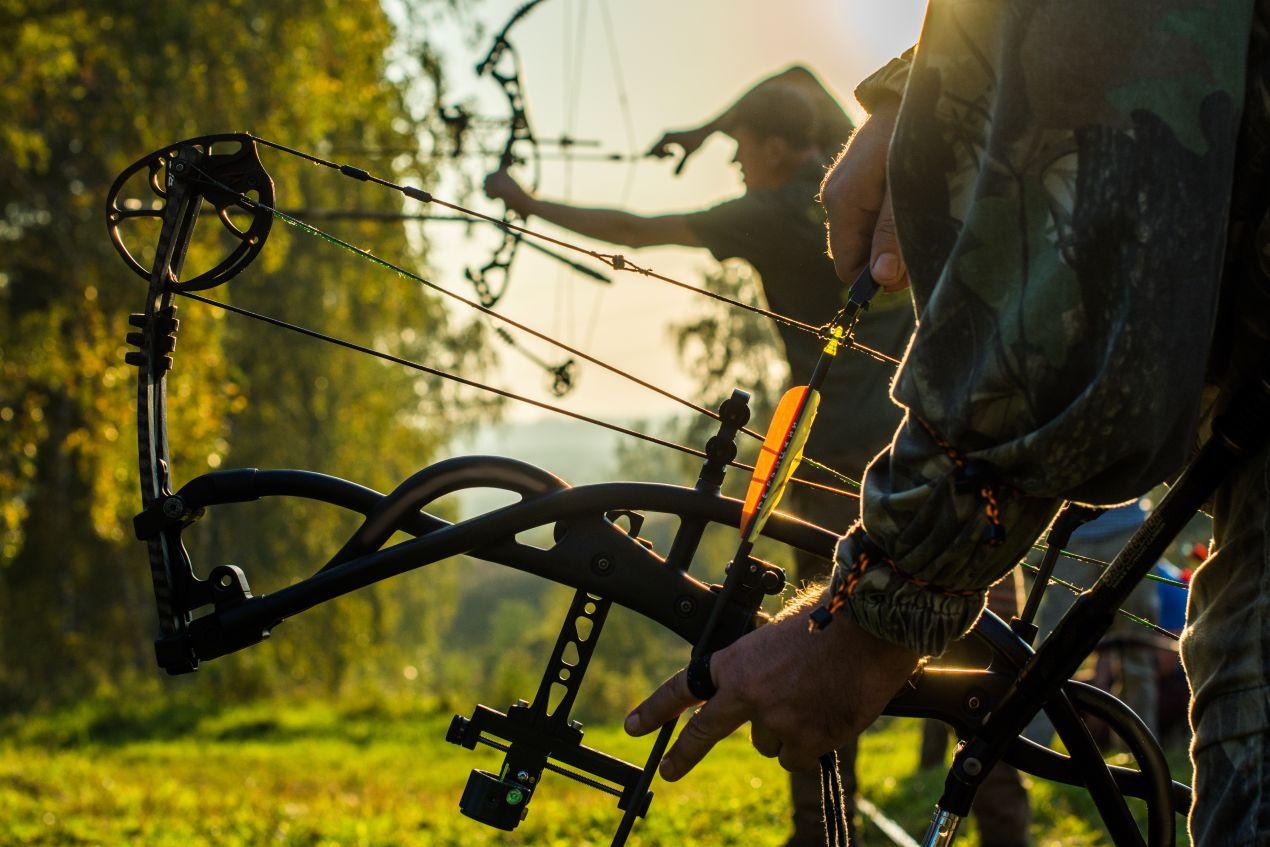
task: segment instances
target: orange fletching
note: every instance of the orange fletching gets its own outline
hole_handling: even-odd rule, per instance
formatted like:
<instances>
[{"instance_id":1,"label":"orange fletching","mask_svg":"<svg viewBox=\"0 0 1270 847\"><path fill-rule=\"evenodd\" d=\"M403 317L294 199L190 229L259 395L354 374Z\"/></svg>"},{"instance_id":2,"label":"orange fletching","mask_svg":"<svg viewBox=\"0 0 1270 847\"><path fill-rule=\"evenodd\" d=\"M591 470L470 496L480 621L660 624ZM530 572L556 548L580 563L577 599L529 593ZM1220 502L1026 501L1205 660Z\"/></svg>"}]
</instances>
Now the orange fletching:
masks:
<instances>
[{"instance_id":1,"label":"orange fletching","mask_svg":"<svg viewBox=\"0 0 1270 847\"><path fill-rule=\"evenodd\" d=\"M783 396L775 412L759 454L747 493L742 512L741 535L747 537L757 516L768 514L773 509L799 459L818 405L819 393L806 386L798 386L788 390Z\"/></svg>"}]
</instances>

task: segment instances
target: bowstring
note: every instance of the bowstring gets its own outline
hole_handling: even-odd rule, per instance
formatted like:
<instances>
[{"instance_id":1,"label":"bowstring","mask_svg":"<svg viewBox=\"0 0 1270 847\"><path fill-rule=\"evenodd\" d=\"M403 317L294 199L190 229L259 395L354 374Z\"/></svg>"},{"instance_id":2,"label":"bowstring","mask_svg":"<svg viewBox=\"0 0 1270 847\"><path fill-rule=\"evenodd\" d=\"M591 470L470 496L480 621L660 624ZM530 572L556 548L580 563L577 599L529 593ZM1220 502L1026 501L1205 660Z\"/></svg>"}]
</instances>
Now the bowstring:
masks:
<instances>
[{"instance_id":1,"label":"bowstring","mask_svg":"<svg viewBox=\"0 0 1270 847\"><path fill-rule=\"evenodd\" d=\"M608 0L601 0L599 5L606 41L606 52L609 58L611 73L624 129L626 144L626 170L618 203L619 207L627 207L633 189L637 166L641 160L637 146L635 127L619 48ZM587 348L592 346L597 329L604 299L601 293L596 291L594 297L585 337Z\"/></svg>"},{"instance_id":2,"label":"bowstring","mask_svg":"<svg viewBox=\"0 0 1270 847\"><path fill-rule=\"evenodd\" d=\"M1180 635L1164 628L1146 619L1118 607L1117 613L1130 621L1150 629L1160 635L1174 641L1180 641ZM1050 576L1047 585L1058 585L1064 588L1074 595L1079 595L1086 590L1077 585L1054 576ZM1039 573L1039 567L1027 562L1021 562L1023 567L1035 573Z\"/></svg>"},{"instance_id":3,"label":"bowstring","mask_svg":"<svg viewBox=\"0 0 1270 847\"><path fill-rule=\"evenodd\" d=\"M698 413L717 421L721 419L719 413L681 397L633 374L468 298L302 220L234 190L195 164L191 166L203 179L234 197L247 210L262 210L298 230L332 244L376 265L461 303L485 315L553 345ZM585 416L510 392L393 357L395 362L459 381L474 387L487 388L494 393L621 432L668 446L672 443ZM354 343L332 337L267 316L238 310L238 314L259 319L352 349L382 358L389 356ZM860 494L809 480L795 478L800 485L842 496L858 498ZM858 482L830 467L812 463L846 484L859 488ZM673 448L704 459L705 452L678 445ZM762 441L764 436L748 427L739 429L752 438ZM753 471L753 466L730 462L735 467ZM236 310L218 301L210 301L212 305ZM208 298L196 298L178 291L202 302Z\"/></svg>"},{"instance_id":4,"label":"bowstring","mask_svg":"<svg viewBox=\"0 0 1270 847\"><path fill-rule=\"evenodd\" d=\"M601 0L600 7L608 54L620 112L623 122L627 148L628 165L619 205L625 206L628 200L634 184L635 168L641 158L637 147L635 127L616 32L608 0Z\"/></svg>"},{"instance_id":5,"label":"bowstring","mask_svg":"<svg viewBox=\"0 0 1270 847\"><path fill-rule=\"evenodd\" d=\"M718 420L718 413L680 397L632 374L470 300L399 266L375 256L285 212L274 209L221 185L222 189L234 194L242 203L264 209L287 223L442 293L544 341L612 372L705 416ZM777 321L824 337L823 327L814 327L786 316L675 280L669 280L674 284L741 309L767 316ZM244 134L262 144L348 176L344 169L349 167L248 133ZM632 270L631 262L624 268L609 263L616 257L508 224L511 228L523 230L527 234L599 259L617 270ZM506 225L492 217L427 194L431 202L444 206L464 217L473 218L501 227ZM830 475L837 481L858 489L862 486L858 481L810 457L804 457L805 464ZM416 199L417 190L366 173L366 180ZM1105 569L1110 566L1109 562L1062 549L1061 554L1081 563ZM1186 589L1186 584L1155 574L1148 574L1146 579ZM877 352L852 340L850 348L871 356ZM763 436L747 427L739 429L747 436L761 440ZM660 274L641 268L637 272L651 272L654 279L665 280ZM1043 543L1032 544L1032 549L1042 551L1046 549ZM898 366L898 360L878 354ZM203 176L214 182L204 171Z\"/></svg>"},{"instance_id":6,"label":"bowstring","mask_svg":"<svg viewBox=\"0 0 1270 847\"><path fill-rule=\"evenodd\" d=\"M268 315L187 291L173 290L175 295L210 306L217 309L408 368L545 410L702 459L708 456L704 451L567 409L514 392L436 368ZM796 482L819 490L850 497L858 495L808 480L794 478ZM726 463L730 467L753 473L755 466L734 460Z\"/></svg>"},{"instance_id":7,"label":"bowstring","mask_svg":"<svg viewBox=\"0 0 1270 847\"><path fill-rule=\"evenodd\" d=\"M828 324L817 326L765 308L749 304L659 273L652 268L636 264L621 254L603 252L557 238L521 225L503 221L487 214L460 205L425 191L378 177L361 168L339 163L245 132L246 137L264 145L336 171L346 177L372 183L398 192L409 198L425 204L431 203L455 212L599 261L613 270L631 273L677 287L696 295L725 303L732 307L760 315L787 327L810 334L823 341L829 341ZM896 366L901 364L899 359L849 338L843 340L843 346L876 360Z\"/></svg>"},{"instance_id":8,"label":"bowstring","mask_svg":"<svg viewBox=\"0 0 1270 847\"><path fill-rule=\"evenodd\" d=\"M1060 549L1059 554L1080 563L1097 567L1102 570L1109 568L1111 563L1095 558L1082 555L1066 550ZM1145 579L1162 584L1189 590L1189 585L1185 582L1153 573L1145 574ZM1033 545L1033 549L1040 551L1046 549L1042 544Z\"/></svg>"},{"instance_id":9,"label":"bowstring","mask_svg":"<svg viewBox=\"0 0 1270 847\"><path fill-rule=\"evenodd\" d=\"M454 300L487 317L506 324L518 330L625 379L697 413L718 421L718 413L580 349L436 283L399 265L389 261L290 214L253 199L228 187L195 165L194 169L205 179L236 198L243 208L264 210L285 223L307 234L314 236ZM805 457L804 463L832 477L836 482L854 489L860 489L860 483L846 474L811 457ZM747 426L738 430L752 439L762 442L765 436ZM405 190L404 186L392 185L396 190ZM826 490L840 490L827 485Z\"/></svg>"}]
</instances>

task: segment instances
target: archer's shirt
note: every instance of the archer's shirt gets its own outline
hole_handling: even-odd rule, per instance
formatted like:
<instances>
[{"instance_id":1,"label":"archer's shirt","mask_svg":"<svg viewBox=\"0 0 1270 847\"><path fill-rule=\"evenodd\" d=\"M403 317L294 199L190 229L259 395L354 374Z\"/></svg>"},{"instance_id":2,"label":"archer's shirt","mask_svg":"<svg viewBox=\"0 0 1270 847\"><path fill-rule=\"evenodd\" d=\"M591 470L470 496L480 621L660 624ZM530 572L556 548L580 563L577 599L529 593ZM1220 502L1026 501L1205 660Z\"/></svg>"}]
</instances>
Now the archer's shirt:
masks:
<instances>
[{"instance_id":1,"label":"archer's shirt","mask_svg":"<svg viewBox=\"0 0 1270 847\"><path fill-rule=\"evenodd\" d=\"M823 167L813 161L782 188L757 190L685 218L699 241L720 261L737 258L747 261L761 277L764 295L771 310L818 327L829 322L843 305L846 291L826 254L825 214L817 199ZM848 351L839 355L822 390L821 404L805 453L859 480L865 466L888 442L900 418L900 410L887 396L894 371L891 366ZM899 358L913 330L913 309L907 297L878 298L858 326L859 342ZM790 369L791 386L808 380L824 345L815 335L777 323ZM843 512L854 511L854 502L844 502Z\"/></svg>"},{"instance_id":2,"label":"archer's shirt","mask_svg":"<svg viewBox=\"0 0 1270 847\"><path fill-rule=\"evenodd\" d=\"M888 162L891 193L919 323L893 393L908 411L891 445L867 470L861 516L867 536L891 558L890 567L866 567L849 602L852 616L863 629L924 654L938 654L978 618L986 588L1017 563L1065 499L1106 505L1135 498L1179 468L1194 444L1207 382L1230 385L1266 337L1269 262L1270 230L1267 208L1266 31L1250 0L1130 0L1118 3L931 1L918 47L865 80L856 95L870 112L887 97L903 97ZM982 484L957 486L969 462L992 484L1001 509L999 527L992 524ZM838 548L838 572L863 562L849 537Z\"/></svg>"}]
</instances>

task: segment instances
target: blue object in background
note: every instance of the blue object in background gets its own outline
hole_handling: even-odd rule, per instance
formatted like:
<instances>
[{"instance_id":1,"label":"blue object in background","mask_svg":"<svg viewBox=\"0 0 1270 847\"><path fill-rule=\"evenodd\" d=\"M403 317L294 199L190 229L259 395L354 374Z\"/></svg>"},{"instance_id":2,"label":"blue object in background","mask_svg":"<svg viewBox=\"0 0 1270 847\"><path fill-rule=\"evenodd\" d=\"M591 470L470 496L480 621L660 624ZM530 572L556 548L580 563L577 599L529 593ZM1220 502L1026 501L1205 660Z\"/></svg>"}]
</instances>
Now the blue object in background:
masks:
<instances>
[{"instance_id":1,"label":"blue object in background","mask_svg":"<svg viewBox=\"0 0 1270 847\"><path fill-rule=\"evenodd\" d=\"M1157 587L1160 605L1160 616L1159 625L1173 633L1180 633L1185 625L1186 608L1189 591L1185 588L1157 582ZM1182 570L1162 559L1153 569L1153 573L1171 579L1182 580Z\"/></svg>"},{"instance_id":2,"label":"blue object in background","mask_svg":"<svg viewBox=\"0 0 1270 847\"><path fill-rule=\"evenodd\" d=\"M1128 533L1138 528L1145 520L1147 512L1142 509L1139 500L1110 509L1094 520L1077 528L1072 534L1071 541L1096 541Z\"/></svg>"}]
</instances>

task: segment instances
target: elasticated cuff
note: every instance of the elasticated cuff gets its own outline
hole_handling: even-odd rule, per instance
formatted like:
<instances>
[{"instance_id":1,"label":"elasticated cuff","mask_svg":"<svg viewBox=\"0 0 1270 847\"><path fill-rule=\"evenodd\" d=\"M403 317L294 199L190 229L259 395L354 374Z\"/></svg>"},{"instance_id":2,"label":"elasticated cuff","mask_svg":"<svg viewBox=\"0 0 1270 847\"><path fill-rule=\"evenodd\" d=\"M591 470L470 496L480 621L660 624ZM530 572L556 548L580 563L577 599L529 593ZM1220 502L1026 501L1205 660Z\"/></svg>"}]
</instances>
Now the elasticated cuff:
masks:
<instances>
[{"instance_id":1,"label":"elasticated cuff","mask_svg":"<svg viewBox=\"0 0 1270 847\"><path fill-rule=\"evenodd\" d=\"M854 588L847 602L854 622L872 635L925 656L939 656L950 643L968 632L985 608L987 590L967 596L963 594L952 595L914 583L888 567L871 567L858 576ZM850 534L840 541L836 553L835 582L845 578L855 559L855 542Z\"/></svg>"},{"instance_id":2,"label":"elasticated cuff","mask_svg":"<svg viewBox=\"0 0 1270 847\"><path fill-rule=\"evenodd\" d=\"M854 95L863 108L871 114L888 99L893 98L897 100L902 99L907 84L911 62L916 47L913 47L872 74L859 84L855 90Z\"/></svg>"}]
</instances>

